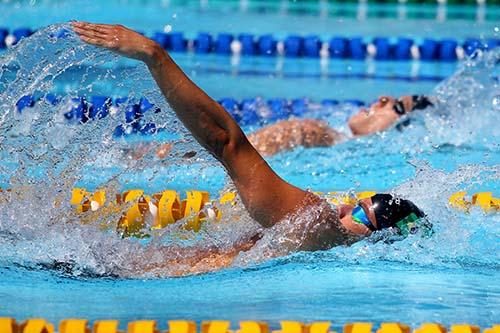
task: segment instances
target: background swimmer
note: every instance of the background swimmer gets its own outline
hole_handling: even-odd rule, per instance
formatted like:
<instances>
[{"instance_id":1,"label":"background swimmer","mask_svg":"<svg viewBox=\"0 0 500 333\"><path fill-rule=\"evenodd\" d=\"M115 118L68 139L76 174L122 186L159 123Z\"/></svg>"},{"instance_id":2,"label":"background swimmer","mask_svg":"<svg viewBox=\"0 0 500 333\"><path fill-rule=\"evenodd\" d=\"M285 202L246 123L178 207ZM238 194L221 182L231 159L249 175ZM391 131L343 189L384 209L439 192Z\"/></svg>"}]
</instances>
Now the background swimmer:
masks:
<instances>
[{"instance_id":1,"label":"background swimmer","mask_svg":"<svg viewBox=\"0 0 500 333\"><path fill-rule=\"evenodd\" d=\"M327 122L316 119L293 119L289 120L283 120L271 125L262 128L248 135L248 140L262 156L271 156L283 151L291 150L297 147L326 147L335 145L347 139L343 134L330 127ZM386 130L397 123L404 116L416 110L421 110L434 105L429 97L421 95L407 95L396 99L389 96L382 96L368 108L362 108L348 119L348 125L354 137L360 137ZM140 159L152 149L156 149L156 155L162 159L167 157L173 144L163 144L158 148L158 143L147 143L126 151L127 156L134 159Z\"/></svg>"},{"instance_id":2,"label":"background swimmer","mask_svg":"<svg viewBox=\"0 0 500 333\"><path fill-rule=\"evenodd\" d=\"M334 207L314 194L287 183L276 174L252 145L234 119L216 102L192 82L158 44L140 34L119 25L94 24L77 22L72 24L76 33L87 43L108 49L124 56L142 61L146 64L162 93L178 117L201 145L209 151L222 164L233 181L243 202L251 217L264 228L276 228L281 231L279 237L287 239L282 245L281 255L297 250L308 251L323 250L339 245L349 245L376 230L414 223L425 215L410 201L394 198L390 195L380 194L360 201L356 206L342 205ZM190 272L200 272L228 266L241 251L250 251L258 245L261 235L256 235L251 240L226 251L203 251L192 256L192 263L187 262L187 267L202 266ZM154 271L155 266L147 268Z\"/></svg>"},{"instance_id":3,"label":"background swimmer","mask_svg":"<svg viewBox=\"0 0 500 333\"><path fill-rule=\"evenodd\" d=\"M346 139L343 135L331 127L324 121L313 119L296 119L294 120L284 120L263 128L249 135L249 139L253 146L264 156L270 156L285 150L289 150L299 146L307 147L321 147L332 146ZM403 96L397 99L389 96L381 96L378 101L370 105L368 109L362 108L348 120L348 125L353 136L358 137L368 135L385 130L396 124L401 117L415 110L424 109L433 104L427 96Z\"/></svg>"}]
</instances>

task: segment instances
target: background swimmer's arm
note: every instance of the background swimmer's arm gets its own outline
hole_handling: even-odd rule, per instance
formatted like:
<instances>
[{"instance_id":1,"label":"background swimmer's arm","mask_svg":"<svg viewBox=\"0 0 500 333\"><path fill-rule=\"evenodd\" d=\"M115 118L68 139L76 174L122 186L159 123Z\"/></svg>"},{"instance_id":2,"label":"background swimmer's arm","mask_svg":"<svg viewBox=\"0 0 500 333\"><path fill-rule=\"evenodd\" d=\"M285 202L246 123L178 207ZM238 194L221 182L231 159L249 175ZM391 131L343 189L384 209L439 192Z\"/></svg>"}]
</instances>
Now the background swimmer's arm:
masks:
<instances>
[{"instance_id":1,"label":"background swimmer's arm","mask_svg":"<svg viewBox=\"0 0 500 333\"><path fill-rule=\"evenodd\" d=\"M265 227L269 227L294 210L302 201L306 192L289 184L276 175L250 143L239 126L227 112L189 79L162 48L156 42L122 26L73 22L74 31L87 43L106 48L122 55L145 62L166 99L179 118L200 144L212 153L224 166L235 183L242 200L252 217Z\"/></svg>"},{"instance_id":2,"label":"background swimmer's arm","mask_svg":"<svg viewBox=\"0 0 500 333\"><path fill-rule=\"evenodd\" d=\"M264 127L249 135L248 139L259 153L265 156L271 156L285 150L289 150L299 146L310 147L324 147L333 145L341 140L341 135L329 126L326 122L315 119L297 119L293 120L284 120L268 126Z\"/></svg>"},{"instance_id":3,"label":"background swimmer's arm","mask_svg":"<svg viewBox=\"0 0 500 333\"><path fill-rule=\"evenodd\" d=\"M372 116L359 119L359 118L355 121L353 121L354 116L349 120L348 124L350 128L352 133L356 136L361 136L368 135L374 133L383 131L395 124L399 117L394 111L390 110L380 110Z\"/></svg>"}]
</instances>

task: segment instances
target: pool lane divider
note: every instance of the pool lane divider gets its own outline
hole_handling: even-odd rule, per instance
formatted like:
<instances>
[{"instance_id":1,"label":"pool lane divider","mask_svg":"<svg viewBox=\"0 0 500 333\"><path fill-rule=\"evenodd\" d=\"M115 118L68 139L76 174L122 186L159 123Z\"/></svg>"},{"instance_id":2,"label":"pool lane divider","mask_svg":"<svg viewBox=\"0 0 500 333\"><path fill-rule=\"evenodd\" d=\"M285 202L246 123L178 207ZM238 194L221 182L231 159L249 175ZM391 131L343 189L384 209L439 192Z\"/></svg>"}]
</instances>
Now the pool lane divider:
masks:
<instances>
[{"instance_id":1,"label":"pool lane divider","mask_svg":"<svg viewBox=\"0 0 500 333\"><path fill-rule=\"evenodd\" d=\"M102 211L103 215L115 215L123 212L117 224L117 230L125 236L134 236L139 237L143 235L142 231L148 228L146 221L149 217L152 222L151 229L161 229L182 219L186 219L184 226L185 230L199 231L203 223L208 220L220 220L222 216L220 207L224 205L236 205L236 192L224 192L218 200L211 200L208 191L192 190L186 191L182 199L180 193L173 190L165 190L148 196L143 189L130 190L114 195L115 200L109 200L104 190L98 190L92 193L83 188L73 188L70 203L79 213ZM494 197L492 192L480 192L467 196L467 191L460 191L451 195L448 200L448 205L452 208L468 213L476 206L486 213L492 213L500 211L500 199ZM371 197L377 193L374 191L364 191L356 193L342 192L315 193L326 198L333 204L355 204L359 200ZM82 218L83 223L92 223Z\"/></svg>"},{"instance_id":2,"label":"pool lane divider","mask_svg":"<svg viewBox=\"0 0 500 333\"><path fill-rule=\"evenodd\" d=\"M24 95L16 103L16 110L21 113L27 112L39 102L43 102L55 107L64 107L64 116L69 123L84 124L90 121L104 118L111 114L117 113L120 109L124 110L124 122L114 129L114 136L119 137L134 134L150 135L162 130L154 123L145 121L144 116L147 112L160 113L161 109L157 107L146 98L130 99L125 97L113 98L105 96L98 96L65 98L51 94L43 96ZM233 98L222 98L218 102L235 120L241 126L261 124L286 119L293 116L300 117L313 107L328 111L337 106L347 106L362 107L366 102L356 99L350 99L341 101L333 99L323 99L320 103L316 103L306 98L289 99L281 98L274 98L266 100L261 98L247 98L239 101Z\"/></svg>"},{"instance_id":3,"label":"pool lane divider","mask_svg":"<svg viewBox=\"0 0 500 333\"><path fill-rule=\"evenodd\" d=\"M220 33L216 35L201 31L194 39L187 39L182 32L168 32L156 31L150 37L161 45L164 49L174 52L191 52L199 54L215 53L220 55L269 56L281 56L293 58L303 57L312 58L336 58L360 60L372 59L386 61L390 60L403 61L415 60L430 61L452 62L471 55L477 50L490 50L500 45L500 39L492 37L484 40L477 38L468 38L462 41L450 38L440 39L414 39L403 37L394 38L382 37L352 37L334 36L328 39L324 39L314 34L305 36L294 34L289 35L282 40L278 40L273 34L256 35L248 33L243 33L236 35L229 33ZM6 28L0 28L0 49L15 45L23 38L28 37L35 32L29 28L21 28L11 31ZM62 29L58 32L51 37L62 38L68 35L68 30Z\"/></svg>"},{"instance_id":4,"label":"pool lane divider","mask_svg":"<svg viewBox=\"0 0 500 333\"><path fill-rule=\"evenodd\" d=\"M167 320L168 330L161 331L156 320L140 320L127 323L126 333L259 333L338 333L331 330L331 321L319 321L308 323L296 321L280 321L280 328L272 331L268 323L260 321L239 321L239 329L231 330L231 321L220 320L202 321L198 331L196 322L187 320ZM413 329L406 324L394 322L383 323L375 330L375 324L368 322L357 322L343 324L343 333L450 333L481 333L480 326L465 324L452 324L449 330L443 325L436 323L424 323ZM88 319L64 319L59 322L58 333L125 333L119 329L119 320L98 320L93 322L91 330ZM14 318L0 318L0 333L52 333L56 332L54 325L43 319L29 319L19 324ZM483 329L482 333L500 333L500 325L494 324L492 326Z\"/></svg>"},{"instance_id":5,"label":"pool lane divider","mask_svg":"<svg viewBox=\"0 0 500 333\"><path fill-rule=\"evenodd\" d=\"M164 49L175 52L192 52L201 54L214 53L223 55L270 56L283 56L293 58L303 57L312 58L336 58L360 60L370 59L379 60L414 60L451 62L473 54L477 50L490 50L500 45L500 40L495 38L484 40L473 38L467 38L462 43L454 39L446 39L436 40L427 38L420 41L402 37L397 38L379 37L372 38L366 37L349 37L335 36L325 40L318 35L309 35L305 36L293 34L279 40L271 34L266 34L258 36L247 33L236 35L228 33L220 33L216 36L202 31L193 39L187 39L182 32L156 32L150 37L159 43Z\"/></svg>"}]
</instances>

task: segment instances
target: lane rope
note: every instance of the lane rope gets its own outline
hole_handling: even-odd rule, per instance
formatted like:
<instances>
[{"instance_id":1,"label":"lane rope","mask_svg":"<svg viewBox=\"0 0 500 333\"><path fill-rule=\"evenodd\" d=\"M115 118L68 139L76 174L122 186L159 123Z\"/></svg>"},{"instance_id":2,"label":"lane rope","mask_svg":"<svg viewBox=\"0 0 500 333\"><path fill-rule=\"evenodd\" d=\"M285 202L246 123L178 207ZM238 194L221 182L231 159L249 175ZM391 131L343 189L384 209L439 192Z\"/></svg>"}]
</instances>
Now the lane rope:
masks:
<instances>
[{"instance_id":1,"label":"lane rope","mask_svg":"<svg viewBox=\"0 0 500 333\"><path fill-rule=\"evenodd\" d=\"M163 130L154 123L145 121L144 117L147 111L157 113L162 111L145 97L137 99L122 97L115 98L104 96L78 97L63 97L50 94L43 96L24 95L16 102L16 110L21 113L27 112L38 103L47 103L52 107L63 108L63 114L69 123L78 124L84 124L90 121L104 118L111 114L116 114L122 107L124 114L124 122L115 128L114 135L118 137L133 134L141 134L145 135L154 134ZM318 103L306 98L287 99L281 98L264 99L258 97L254 98L247 98L239 101L233 98L223 98L218 101L231 115L239 125L243 126L257 124L262 124L279 120L287 119L293 116L300 117L311 109L322 110L326 112L330 111L335 107L339 109L343 106L350 107L359 107L367 104L363 101L356 99L349 99L340 101L335 99L324 99Z\"/></svg>"},{"instance_id":2,"label":"lane rope","mask_svg":"<svg viewBox=\"0 0 500 333\"><path fill-rule=\"evenodd\" d=\"M240 321L237 330L231 330L232 326L230 321L220 320L202 321L198 328L195 321L183 320L167 320L168 330L163 332L178 333L298 333L333 333L330 321L319 321L307 323L296 321L280 321L280 328L272 331L268 323L260 321ZM343 324L343 333L451 333L480 333L481 329L478 325L462 324L452 324L449 329L443 325L436 323L424 323L413 329L406 324L394 322L384 322L377 326L370 322L356 322ZM119 320L97 320L92 323L92 328L89 327L90 321L86 319L64 319L59 322L58 333L124 333L119 328ZM5 333L52 333L56 332L54 324L41 318L37 319L28 319L21 323L10 317L0 318L0 332ZM157 320L139 320L126 323L127 333L161 333ZM500 333L500 325L494 324L483 329L481 333Z\"/></svg>"},{"instance_id":3,"label":"lane rope","mask_svg":"<svg viewBox=\"0 0 500 333\"><path fill-rule=\"evenodd\" d=\"M492 37L487 39L469 38L462 41L449 38L439 40L427 38L423 39L377 37L348 37L336 36L326 39L314 34L305 36L294 34L289 35L282 40L278 40L273 34L256 35L248 33L243 33L236 35L229 33L220 33L216 35L201 31L195 38L186 38L183 32L168 32L156 31L150 37L161 45L164 49L174 52L192 52L200 54L216 53L221 55L252 56L258 55L265 56L282 56L294 58L300 57L319 58L339 58L359 60L371 59L384 61L391 60L404 61L414 60L452 62L471 55L478 50L490 50L500 45L500 39ZM21 28L10 31L6 28L0 28L0 49L13 46L23 39L28 37L35 32L29 28ZM69 34L68 30L62 29L51 37L63 38Z\"/></svg>"},{"instance_id":4,"label":"lane rope","mask_svg":"<svg viewBox=\"0 0 500 333\"><path fill-rule=\"evenodd\" d=\"M222 218L220 207L224 205L235 205L237 193L233 192L224 192L218 200L211 200L209 192L197 190L187 190L182 199L180 194L172 189L149 195L143 189L134 189L115 195L115 200L109 199L104 190L99 190L92 193L83 188L73 188L70 203L80 213L91 211L95 212L104 207L104 214L110 214L123 211L125 205L126 211L121 217L116 228L126 236L136 236L141 235L142 230L147 229L146 220L152 221L150 229L161 229L182 219L187 219L184 227L188 230L199 231L202 224L208 220L218 221ZM500 211L500 199L493 196L493 192L479 192L468 196L466 191L459 191L451 195L448 200L449 207L468 213L476 207L488 214ZM356 193L342 192L314 192L317 194L323 196L335 205L344 204L355 204L359 200L371 197L378 192L372 191L364 191Z\"/></svg>"}]
</instances>

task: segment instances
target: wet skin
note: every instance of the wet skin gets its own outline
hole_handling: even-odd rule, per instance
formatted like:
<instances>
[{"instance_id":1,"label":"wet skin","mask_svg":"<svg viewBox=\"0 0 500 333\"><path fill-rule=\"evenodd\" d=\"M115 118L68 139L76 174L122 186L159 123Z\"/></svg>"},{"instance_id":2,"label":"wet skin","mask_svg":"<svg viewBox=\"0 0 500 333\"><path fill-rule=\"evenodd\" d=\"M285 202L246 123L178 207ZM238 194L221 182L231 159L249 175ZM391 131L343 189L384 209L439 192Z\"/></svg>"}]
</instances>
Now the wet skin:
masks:
<instances>
[{"instance_id":1,"label":"wet skin","mask_svg":"<svg viewBox=\"0 0 500 333\"><path fill-rule=\"evenodd\" d=\"M349 119L348 124L354 136L363 136L382 131L387 129L395 123L400 117L394 110L394 106L396 101L393 97L387 96L381 96L376 103L371 104L369 108L362 108L354 115ZM409 113L413 105L412 96L403 96L399 99L403 101L405 111Z\"/></svg>"},{"instance_id":2,"label":"wet skin","mask_svg":"<svg viewBox=\"0 0 500 333\"><path fill-rule=\"evenodd\" d=\"M314 119L292 119L290 120L283 120L273 124L264 127L249 135L248 138L253 147L263 156L272 156L281 152L293 149L300 146L308 148L311 147L325 147L332 146L344 140L344 136L329 126L325 121ZM353 134L358 137L385 130L391 126L401 117L395 113L393 107L394 107L395 99L389 96L380 96L377 102L371 104L369 108L362 108L348 120L348 124ZM166 157L172 148L172 144L162 144L157 150L156 155L162 159ZM398 99L403 101L404 107L407 113L410 112L413 102L411 96L403 96ZM133 158L140 159L149 149L145 150L140 147Z\"/></svg>"},{"instance_id":3,"label":"wet skin","mask_svg":"<svg viewBox=\"0 0 500 333\"><path fill-rule=\"evenodd\" d=\"M138 33L119 25L94 24L79 22L75 22L72 27L84 42L107 49L124 56L144 62L170 106L196 140L222 164L233 181L244 204L251 217L264 228L270 228L287 217L293 217L295 212L309 205L318 205L321 200L310 193L288 183L279 177L270 167L248 139L235 121L222 107L191 81L175 63L164 49L155 42ZM351 215L352 207L341 205L337 211L333 210L327 219L313 222L328 231L304 241L299 249L312 249L319 248L318 239L324 242L326 237L331 238L330 247L340 244L345 244L346 234L365 236L371 232L367 227L354 222ZM355 119L349 122L362 133L367 131L363 126L363 120L372 119L377 123L379 128L388 121L381 121L393 101L385 101L383 106L380 100L369 114L359 116L358 124ZM243 244L232 251L221 253L216 251L203 254L207 259L211 258L222 266L227 266L239 251L245 251L253 246L254 240L249 244ZM375 226L375 218L368 208L371 204L370 198L360 201ZM205 265L195 272L209 270ZM298 227L303 222L294 220Z\"/></svg>"}]
</instances>

